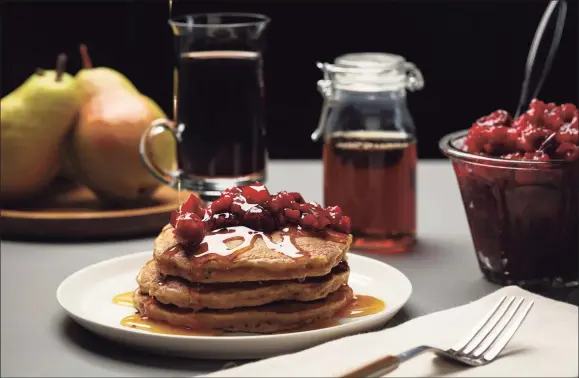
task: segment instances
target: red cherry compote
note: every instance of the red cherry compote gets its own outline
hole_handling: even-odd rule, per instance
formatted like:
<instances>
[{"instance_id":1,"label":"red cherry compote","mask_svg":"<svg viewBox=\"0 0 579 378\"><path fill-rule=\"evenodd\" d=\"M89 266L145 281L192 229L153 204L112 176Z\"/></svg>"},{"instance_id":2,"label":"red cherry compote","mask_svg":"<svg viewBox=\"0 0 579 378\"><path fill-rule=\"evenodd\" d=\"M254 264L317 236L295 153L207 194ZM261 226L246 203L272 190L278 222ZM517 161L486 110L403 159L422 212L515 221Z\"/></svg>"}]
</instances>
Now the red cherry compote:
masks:
<instances>
[{"instance_id":1,"label":"red cherry compote","mask_svg":"<svg viewBox=\"0 0 579 378\"><path fill-rule=\"evenodd\" d=\"M470 129L462 144L454 146L465 152L479 156L465 158L451 155L459 184L474 244L481 270L489 280L503 284L516 284L527 287L542 286L572 286L577 284L579 263L579 144L578 111L574 104L557 105L534 99L527 111L515 119L506 111L498 110L477 120Z\"/></svg>"},{"instance_id":2,"label":"red cherry compote","mask_svg":"<svg viewBox=\"0 0 579 378\"><path fill-rule=\"evenodd\" d=\"M181 209L172 212L170 224L174 227L175 238L179 243L192 247L199 245L208 232L226 227L243 226L266 233L270 233L291 225L314 231L322 231L329 229L343 233L350 233L350 218L342 214L342 210L337 206L329 206L325 208L315 202L306 202L299 193L284 191L271 195L266 186L259 183L250 185L234 187L222 192L221 196L207 206L195 195L191 195L187 201L181 205Z\"/></svg>"}]
</instances>

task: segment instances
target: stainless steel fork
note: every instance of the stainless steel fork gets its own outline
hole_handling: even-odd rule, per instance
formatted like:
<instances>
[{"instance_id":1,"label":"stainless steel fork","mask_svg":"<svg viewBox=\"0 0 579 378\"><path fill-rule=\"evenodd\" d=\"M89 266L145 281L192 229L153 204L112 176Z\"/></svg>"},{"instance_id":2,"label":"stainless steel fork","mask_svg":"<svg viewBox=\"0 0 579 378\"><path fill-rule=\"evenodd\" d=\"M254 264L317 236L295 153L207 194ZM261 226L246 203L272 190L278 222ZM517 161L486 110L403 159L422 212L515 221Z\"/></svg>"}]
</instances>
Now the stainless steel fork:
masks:
<instances>
[{"instance_id":1,"label":"stainless steel fork","mask_svg":"<svg viewBox=\"0 0 579 378\"><path fill-rule=\"evenodd\" d=\"M497 355L502 351L522 324L535 302L522 297L509 297L503 296L499 301L469 334L452 348L445 350L429 346L419 346L397 355L388 355L348 373L342 377L380 377L396 368L402 363L427 351L434 352L437 356L471 366L478 366L486 364L494 360Z\"/></svg>"}]
</instances>

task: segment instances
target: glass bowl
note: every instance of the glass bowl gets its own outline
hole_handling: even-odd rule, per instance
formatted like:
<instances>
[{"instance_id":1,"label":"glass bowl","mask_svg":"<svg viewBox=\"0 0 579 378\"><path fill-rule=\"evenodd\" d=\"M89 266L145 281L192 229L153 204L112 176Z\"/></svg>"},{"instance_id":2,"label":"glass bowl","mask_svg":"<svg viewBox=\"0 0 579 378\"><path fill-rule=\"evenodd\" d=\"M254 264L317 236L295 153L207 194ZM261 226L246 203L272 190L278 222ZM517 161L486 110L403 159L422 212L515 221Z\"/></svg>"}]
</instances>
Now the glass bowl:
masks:
<instances>
[{"instance_id":1,"label":"glass bowl","mask_svg":"<svg viewBox=\"0 0 579 378\"><path fill-rule=\"evenodd\" d=\"M505 285L513 284L528 288L577 287L579 271L579 161L559 161L543 162L510 160L481 156L464 152L460 149L468 132L464 130L446 135L439 142L440 150L450 158L456 175L468 221L475 250L481 271L488 280Z\"/></svg>"}]
</instances>

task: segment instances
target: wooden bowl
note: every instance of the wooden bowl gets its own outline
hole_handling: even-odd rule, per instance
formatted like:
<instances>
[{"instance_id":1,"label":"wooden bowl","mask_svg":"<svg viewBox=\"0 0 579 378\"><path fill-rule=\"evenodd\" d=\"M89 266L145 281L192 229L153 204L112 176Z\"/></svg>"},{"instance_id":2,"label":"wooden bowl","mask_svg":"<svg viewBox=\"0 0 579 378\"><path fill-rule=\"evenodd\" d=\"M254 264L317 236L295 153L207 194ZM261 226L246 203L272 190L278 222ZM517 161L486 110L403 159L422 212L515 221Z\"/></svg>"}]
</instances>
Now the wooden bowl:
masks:
<instances>
[{"instance_id":1,"label":"wooden bowl","mask_svg":"<svg viewBox=\"0 0 579 378\"><path fill-rule=\"evenodd\" d=\"M24 240L55 239L64 240L124 238L140 236L153 236L159 233L163 226L170 222L170 213L178 207L179 200L183 201L187 199L192 192L183 192L180 199L178 192L170 187L166 186L159 187L148 201L116 208L108 206L100 200L88 188L74 184L68 181L60 180L53 185L48 191L34 199L18 205L6 206L0 210L0 227L3 238L14 238Z\"/></svg>"}]
</instances>

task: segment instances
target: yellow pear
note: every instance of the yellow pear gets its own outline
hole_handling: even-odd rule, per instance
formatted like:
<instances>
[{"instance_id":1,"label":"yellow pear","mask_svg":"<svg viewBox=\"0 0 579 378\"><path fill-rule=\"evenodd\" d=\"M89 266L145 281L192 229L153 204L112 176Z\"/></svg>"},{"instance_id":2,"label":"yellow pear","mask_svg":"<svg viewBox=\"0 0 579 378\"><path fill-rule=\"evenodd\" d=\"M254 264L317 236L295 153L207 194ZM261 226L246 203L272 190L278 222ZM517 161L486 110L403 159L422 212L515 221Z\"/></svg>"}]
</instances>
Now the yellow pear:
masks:
<instances>
[{"instance_id":1,"label":"yellow pear","mask_svg":"<svg viewBox=\"0 0 579 378\"><path fill-rule=\"evenodd\" d=\"M78 87L78 94L82 102L97 94L104 91L113 90L122 87L130 91L139 92L135 86L123 75L117 71L107 67L93 67L86 45L82 44L80 48L81 59L84 67L75 76L77 83L81 83Z\"/></svg>"},{"instance_id":2,"label":"yellow pear","mask_svg":"<svg viewBox=\"0 0 579 378\"><path fill-rule=\"evenodd\" d=\"M66 159L67 170L72 172L76 180L86 185L103 200L119 203L147 198L160 184L149 172L141 161L139 153L139 143L142 133L155 119L167 117L153 100L143 95L121 74L109 68L93 68L85 47L81 47L84 67L76 76L77 85L84 101L80 108L77 123L68 140ZM164 133L154 137L151 144L153 158L158 165L167 169L175 168L175 147L171 136Z\"/></svg>"},{"instance_id":3,"label":"yellow pear","mask_svg":"<svg viewBox=\"0 0 579 378\"><path fill-rule=\"evenodd\" d=\"M78 102L74 77L65 72L66 56L62 54L58 57L56 70L38 70L20 86L1 100L0 109L0 160L1 164L0 187L0 198L5 202L24 199L41 191L54 179L59 170L59 155L62 141L73 124L78 108Z\"/></svg>"}]
</instances>

